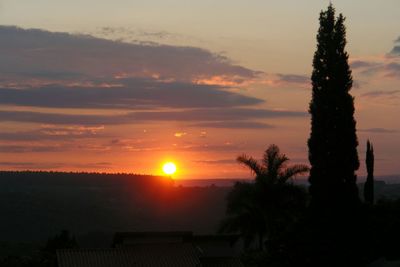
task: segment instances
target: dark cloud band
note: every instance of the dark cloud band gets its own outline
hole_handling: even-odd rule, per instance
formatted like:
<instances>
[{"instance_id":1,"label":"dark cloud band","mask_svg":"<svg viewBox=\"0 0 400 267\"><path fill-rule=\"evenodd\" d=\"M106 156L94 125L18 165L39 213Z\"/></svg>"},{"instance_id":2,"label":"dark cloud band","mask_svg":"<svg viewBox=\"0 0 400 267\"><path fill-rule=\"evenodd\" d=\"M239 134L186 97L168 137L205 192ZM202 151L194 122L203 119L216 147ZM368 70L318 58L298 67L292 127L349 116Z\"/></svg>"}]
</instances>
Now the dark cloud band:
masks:
<instances>
[{"instance_id":1,"label":"dark cloud band","mask_svg":"<svg viewBox=\"0 0 400 267\"><path fill-rule=\"evenodd\" d=\"M246 120L272 118L303 117L307 116L307 112L285 111L279 111L263 109L229 108L220 108L218 109L196 109L181 111L132 112L116 115L88 115L51 113L35 112L17 111L0 111L0 121L4 122L8 121L63 125L107 125L130 124L147 122L166 121L199 122L241 121ZM248 121L246 126L251 126ZM255 123L253 126L258 125Z\"/></svg>"}]
</instances>

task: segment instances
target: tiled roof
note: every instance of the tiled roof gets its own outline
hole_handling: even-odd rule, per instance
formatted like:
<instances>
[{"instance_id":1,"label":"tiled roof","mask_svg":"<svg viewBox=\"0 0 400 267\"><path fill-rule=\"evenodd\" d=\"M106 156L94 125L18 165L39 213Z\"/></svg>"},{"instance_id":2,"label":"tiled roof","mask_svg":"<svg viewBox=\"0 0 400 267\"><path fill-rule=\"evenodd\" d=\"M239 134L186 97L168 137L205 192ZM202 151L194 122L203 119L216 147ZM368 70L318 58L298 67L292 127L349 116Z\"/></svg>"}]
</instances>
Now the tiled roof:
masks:
<instances>
[{"instance_id":1,"label":"tiled roof","mask_svg":"<svg viewBox=\"0 0 400 267\"><path fill-rule=\"evenodd\" d=\"M127 232L123 233L118 233L114 236L113 248L107 249L69 249L57 251L58 267L154 267L158 266L167 267L228 267L243 267L232 246L232 242L238 237L227 235L221 235L193 236L192 232Z\"/></svg>"},{"instance_id":2,"label":"tiled roof","mask_svg":"<svg viewBox=\"0 0 400 267\"><path fill-rule=\"evenodd\" d=\"M201 261L201 266L204 267L244 267L244 266L241 261L237 258L231 257L233 258L202 258Z\"/></svg>"},{"instance_id":3,"label":"tiled roof","mask_svg":"<svg viewBox=\"0 0 400 267\"><path fill-rule=\"evenodd\" d=\"M175 243L190 242L193 236L192 232L188 231L176 231L174 232L117 232L114 236L113 247L121 247L128 246L133 244L152 243Z\"/></svg>"},{"instance_id":4,"label":"tiled roof","mask_svg":"<svg viewBox=\"0 0 400 267\"><path fill-rule=\"evenodd\" d=\"M192 243L198 248L201 253L201 257L212 258L233 258L237 256L237 254L234 248L234 242L238 237L235 235L197 235L193 237Z\"/></svg>"},{"instance_id":5,"label":"tiled roof","mask_svg":"<svg viewBox=\"0 0 400 267\"><path fill-rule=\"evenodd\" d=\"M196 250L191 244L181 243L177 243L175 244L142 244L135 246L130 246L129 248L107 249L78 249L58 250L57 253L58 266L61 267L151 267L156 266L175 267L188 267L201 266Z\"/></svg>"}]
</instances>

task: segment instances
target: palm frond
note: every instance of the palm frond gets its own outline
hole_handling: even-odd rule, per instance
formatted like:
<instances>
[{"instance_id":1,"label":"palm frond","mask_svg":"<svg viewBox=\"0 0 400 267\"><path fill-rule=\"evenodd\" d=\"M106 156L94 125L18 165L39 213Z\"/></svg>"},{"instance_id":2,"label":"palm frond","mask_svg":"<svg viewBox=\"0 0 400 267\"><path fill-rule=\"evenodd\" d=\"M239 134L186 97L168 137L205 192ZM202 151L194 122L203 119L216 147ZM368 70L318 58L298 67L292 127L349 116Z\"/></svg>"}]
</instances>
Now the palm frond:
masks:
<instances>
[{"instance_id":1,"label":"palm frond","mask_svg":"<svg viewBox=\"0 0 400 267\"><path fill-rule=\"evenodd\" d=\"M237 157L237 162L246 166L256 175L258 176L262 175L262 174L264 170L263 166L259 164L257 160L253 158L246 155L247 154L243 154Z\"/></svg>"},{"instance_id":2,"label":"palm frond","mask_svg":"<svg viewBox=\"0 0 400 267\"><path fill-rule=\"evenodd\" d=\"M289 180L297 176L298 175L303 174L309 171L310 169L307 165L299 164L288 167L285 170L278 178L279 183L285 183Z\"/></svg>"},{"instance_id":3,"label":"palm frond","mask_svg":"<svg viewBox=\"0 0 400 267\"><path fill-rule=\"evenodd\" d=\"M285 163L289 160L288 157L287 158L285 154L280 154L280 150L278 146L272 143L264 153L263 158L263 163L265 167L267 170L267 177L266 177L269 183L275 183L279 173L281 169L285 167Z\"/></svg>"}]
</instances>

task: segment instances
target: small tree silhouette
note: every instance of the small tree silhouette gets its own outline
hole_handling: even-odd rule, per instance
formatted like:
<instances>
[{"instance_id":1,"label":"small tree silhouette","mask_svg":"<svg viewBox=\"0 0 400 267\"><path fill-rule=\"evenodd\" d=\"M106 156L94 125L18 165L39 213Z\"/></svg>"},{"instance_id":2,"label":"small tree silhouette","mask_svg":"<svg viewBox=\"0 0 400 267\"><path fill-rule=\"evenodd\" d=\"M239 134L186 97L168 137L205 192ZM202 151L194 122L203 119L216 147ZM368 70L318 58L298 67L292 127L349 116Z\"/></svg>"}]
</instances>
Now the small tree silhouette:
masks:
<instances>
[{"instance_id":1,"label":"small tree silhouette","mask_svg":"<svg viewBox=\"0 0 400 267\"><path fill-rule=\"evenodd\" d=\"M48 239L45 247L44 250L45 251L53 253L58 249L77 248L78 246L75 237L71 236L68 230L62 230L60 234Z\"/></svg>"},{"instance_id":2,"label":"small tree silhouette","mask_svg":"<svg viewBox=\"0 0 400 267\"><path fill-rule=\"evenodd\" d=\"M272 144L265 152L263 158L260 162L246 155L242 155L237 158L237 161L250 169L255 175L255 179L254 183L242 182L237 182L227 198L227 218L222 222L220 232L238 232L244 240L246 248L256 240L257 240L259 250L263 250L265 241L275 239L279 234L284 232L288 226L295 218L301 207L305 207L305 191L301 188L292 184L292 178L299 174L306 173L309 169L306 165L294 165L287 168L286 164L289 160L285 155L280 153L278 146Z\"/></svg>"},{"instance_id":3,"label":"small tree silhouette","mask_svg":"<svg viewBox=\"0 0 400 267\"><path fill-rule=\"evenodd\" d=\"M372 143L368 140L367 143L366 157L367 177L366 181L364 185L364 199L366 203L370 204L374 204L374 151Z\"/></svg>"}]
</instances>

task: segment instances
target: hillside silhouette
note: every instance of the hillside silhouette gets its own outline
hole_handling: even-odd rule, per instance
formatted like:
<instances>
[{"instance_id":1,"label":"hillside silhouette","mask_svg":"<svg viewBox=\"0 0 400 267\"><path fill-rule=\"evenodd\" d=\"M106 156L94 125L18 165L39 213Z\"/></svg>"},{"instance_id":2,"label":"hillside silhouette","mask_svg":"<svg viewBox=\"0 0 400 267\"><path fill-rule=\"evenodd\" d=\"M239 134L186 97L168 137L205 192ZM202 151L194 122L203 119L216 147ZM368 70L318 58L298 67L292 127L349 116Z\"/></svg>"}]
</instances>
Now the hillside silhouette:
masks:
<instances>
[{"instance_id":1,"label":"hillside silhouette","mask_svg":"<svg viewBox=\"0 0 400 267\"><path fill-rule=\"evenodd\" d=\"M127 174L84 173L62 172L0 172L0 206L1 214L0 227L2 234L0 241L42 241L64 229L68 229L79 238L90 233L106 233L110 236L117 231L138 231L166 229L171 230L189 229L199 233L213 233L217 228L219 221L223 216L225 207L225 197L230 189L223 187L212 186L206 187L192 187L174 186L174 182L169 177Z\"/></svg>"}]
</instances>

